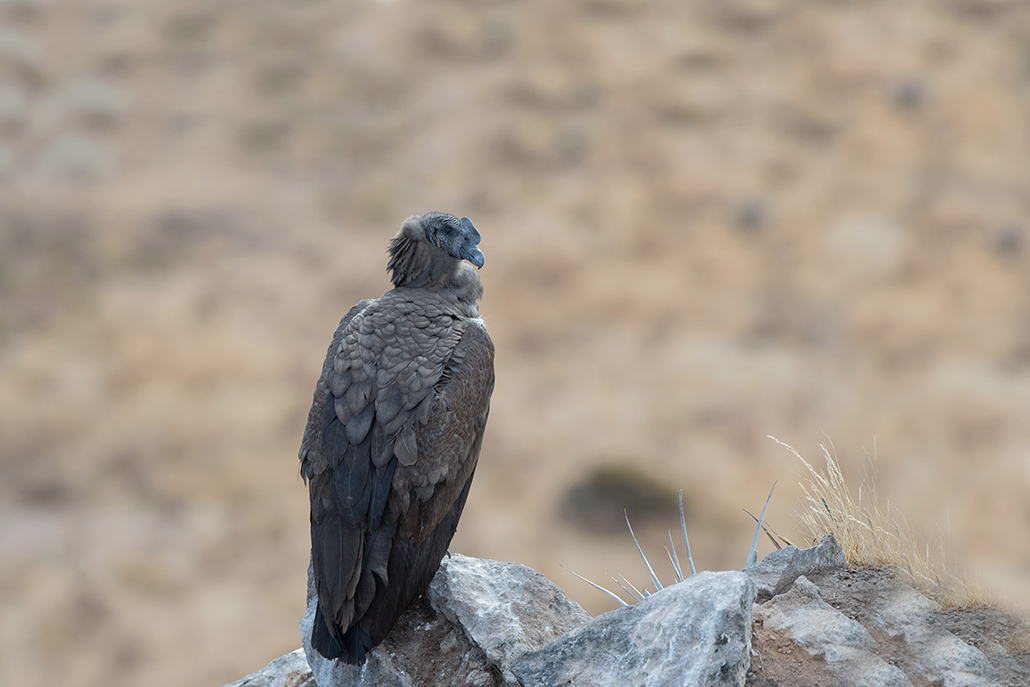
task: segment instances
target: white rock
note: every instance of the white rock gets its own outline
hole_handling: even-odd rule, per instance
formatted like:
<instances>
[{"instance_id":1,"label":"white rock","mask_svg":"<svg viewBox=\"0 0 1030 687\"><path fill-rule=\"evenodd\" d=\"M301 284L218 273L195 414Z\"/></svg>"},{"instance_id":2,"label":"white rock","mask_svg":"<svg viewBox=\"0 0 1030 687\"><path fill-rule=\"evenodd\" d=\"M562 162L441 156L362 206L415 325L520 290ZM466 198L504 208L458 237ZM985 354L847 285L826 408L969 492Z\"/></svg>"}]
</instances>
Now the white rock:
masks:
<instances>
[{"instance_id":1,"label":"white rock","mask_svg":"<svg viewBox=\"0 0 1030 687\"><path fill-rule=\"evenodd\" d=\"M224 687L316 687L313 676L302 649L298 649L269 663L265 668L235 682Z\"/></svg>"},{"instance_id":2,"label":"white rock","mask_svg":"<svg viewBox=\"0 0 1030 687\"><path fill-rule=\"evenodd\" d=\"M510 671L511 662L526 652L537 650L563 634L588 622L591 617L578 604L569 601L563 591L539 572L518 563L505 563L453 554L453 558L444 560L428 591L429 598L433 608L464 629L469 638L482 649L491 663L499 668L510 683L516 680Z\"/></svg>"},{"instance_id":3,"label":"white rock","mask_svg":"<svg viewBox=\"0 0 1030 687\"><path fill-rule=\"evenodd\" d=\"M872 621L889 635L903 638L907 648L916 659L913 663L914 669L922 677L932 684L942 684L946 687L985 687L996 684L988 678L991 671L991 664L982 652L959 639L933 622L932 614L942 609L938 604L922 595L900 580L892 580L881 598L870 611Z\"/></svg>"},{"instance_id":4,"label":"white rock","mask_svg":"<svg viewBox=\"0 0 1030 687\"><path fill-rule=\"evenodd\" d=\"M762 560L748 567L744 571L756 583L758 601L763 601L788 590L798 577L820 571L826 571L844 568L846 564L844 552L831 535L825 535L818 545L805 549L788 546L771 553Z\"/></svg>"},{"instance_id":5,"label":"white rock","mask_svg":"<svg viewBox=\"0 0 1030 687\"><path fill-rule=\"evenodd\" d=\"M788 638L813 656L823 658L836 678L838 687L911 687L911 683L900 669L885 662L874 653L876 644L862 624L845 616L824 601L815 585L803 576L798 578L791 589L754 609L755 620L763 623L765 629L774 631Z\"/></svg>"},{"instance_id":6,"label":"white rock","mask_svg":"<svg viewBox=\"0 0 1030 687\"><path fill-rule=\"evenodd\" d=\"M756 586L741 572L702 572L652 595L637 604L607 613L572 631L538 651L525 654L514 662L513 671L524 687L540 687L558 685L601 687L639 687L743 685L749 665L752 610Z\"/></svg>"}]
</instances>

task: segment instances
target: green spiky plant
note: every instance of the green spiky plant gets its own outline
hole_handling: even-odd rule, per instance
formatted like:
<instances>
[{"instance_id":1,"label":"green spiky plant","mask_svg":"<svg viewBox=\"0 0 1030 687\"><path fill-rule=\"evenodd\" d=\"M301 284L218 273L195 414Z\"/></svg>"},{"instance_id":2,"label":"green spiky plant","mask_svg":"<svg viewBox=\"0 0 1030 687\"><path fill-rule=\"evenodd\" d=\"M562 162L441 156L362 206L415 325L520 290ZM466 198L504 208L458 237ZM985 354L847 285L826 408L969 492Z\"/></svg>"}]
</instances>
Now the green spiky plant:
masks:
<instances>
[{"instance_id":1,"label":"green spiky plant","mask_svg":"<svg viewBox=\"0 0 1030 687\"><path fill-rule=\"evenodd\" d=\"M664 587L644 553L633 531L628 515L626 514L626 523L637 550L649 574L654 588L654 592L647 589L639 590L620 574L621 581L610 575L611 579L632 599L632 604L641 601ZM775 487L775 483L770 491L757 522L756 528L746 560L745 567L754 564L757 560L757 545L760 533L765 529L763 523L765 514ZM683 501L683 491L679 489L679 511L682 535L688 564L691 576L696 572L691 553L685 520ZM666 551L677 578L676 582L683 582L685 578L679 560L673 537L669 529L669 546ZM570 570L573 575L613 598L623 607L631 605L616 593ZM779 549L779 543L769 534L774 543Z\"/></svg>"}]
</instances>

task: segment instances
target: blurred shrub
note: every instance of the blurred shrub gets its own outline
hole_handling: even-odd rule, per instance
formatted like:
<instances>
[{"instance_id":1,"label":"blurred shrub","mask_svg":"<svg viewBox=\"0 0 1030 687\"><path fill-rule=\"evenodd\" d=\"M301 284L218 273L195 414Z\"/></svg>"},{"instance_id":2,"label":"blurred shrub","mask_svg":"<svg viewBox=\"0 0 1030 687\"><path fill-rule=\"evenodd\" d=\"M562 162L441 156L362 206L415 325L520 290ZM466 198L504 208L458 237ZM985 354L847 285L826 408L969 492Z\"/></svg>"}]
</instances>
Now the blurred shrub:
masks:
<instances>
[{"instance_id":1,"label":"blurred shrub","mask_svg":"<svg viewBox=\"0 0 1030 687\"><path fill-rule=\"evenodd\" d=\"M625 515L635 524L645 524L649 520L661 517L669 517L678 511L678 492L637 466L627 461L622 462L609 461L593 466L584 477L569 488L562 498L560 512L564 519L588 531L605 532L625 528Z\"/></svg>"}]
</instances>

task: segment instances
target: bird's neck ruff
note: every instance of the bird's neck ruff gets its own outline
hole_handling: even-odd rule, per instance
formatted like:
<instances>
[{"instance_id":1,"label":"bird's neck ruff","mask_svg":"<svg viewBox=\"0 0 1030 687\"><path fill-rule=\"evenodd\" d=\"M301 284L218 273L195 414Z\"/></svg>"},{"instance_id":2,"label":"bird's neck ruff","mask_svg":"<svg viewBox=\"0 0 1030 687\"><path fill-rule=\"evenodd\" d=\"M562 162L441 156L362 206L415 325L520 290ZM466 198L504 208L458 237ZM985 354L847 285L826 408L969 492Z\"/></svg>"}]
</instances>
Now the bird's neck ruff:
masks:
<instances>
[{"instance_id":1,"label":"bird's neck ruff","mask_svg":"<svg viewBox=\"0 0 1030 687\"><path fill-rule=\"evenodd\" d=\"M432 290L459 306L470 317L478 317L478 304L483 292L483 286L476 269L462 260L455 258L436 246L427 242L422 231L421 223L408 220L391 242L388 251L390 257L387 268L391 275L391 280L395 288L411 288Z\"/></svg>"}]
</instances>

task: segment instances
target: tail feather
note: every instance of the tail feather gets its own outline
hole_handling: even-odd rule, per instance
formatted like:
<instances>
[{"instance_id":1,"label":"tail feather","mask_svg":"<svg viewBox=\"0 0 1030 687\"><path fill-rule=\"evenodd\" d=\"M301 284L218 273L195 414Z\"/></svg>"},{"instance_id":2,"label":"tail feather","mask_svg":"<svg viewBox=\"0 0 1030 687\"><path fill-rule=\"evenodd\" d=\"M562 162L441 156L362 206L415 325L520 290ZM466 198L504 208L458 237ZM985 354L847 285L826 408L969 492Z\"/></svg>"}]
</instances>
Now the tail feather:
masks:
<instances>
[{"instance_id":1,"label":"tail feather","mask_svg":"<svg viewBox=\"0 0 1030 687\"><path fill-rule=\"evenodd\" d=\"M339 659L349 664L360 665L365 662L367 653L373 648L373 643L370 635L358 625L352 626L343 634L342 638L337 638L330 632L320 606L316 605L316 609L311 638L312 647L327 659Z\"/></svg>"},{"instance_id":2,"label":"tail feather","mask_svg":"<svg viewBox=\"0 0 1030 687\"><path fill-rule=\"evenodd\" d=\"M311 643L313 648L323 656L329 659L335 659L340 657L343 652L343 644L335 637L331 634L321 609L320 605L316 604L316 608L311 637Z\"/></svg>"},{"instance_id":3,"label":"tail feather","mask_svg":"<svg viewBox=\"0 0 1030 687\"><path fill-rule=\"evenodd\" d=\"M360 665L365 662L367 653L373 648L373 644L371 636L363 629L358 625L354 625L347 630L343 636L343 654L341 658L347 663L351 664Z\"/></svg>"}]
</instances>

